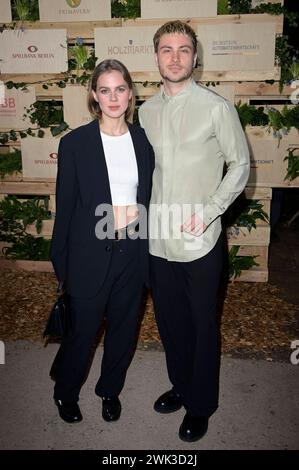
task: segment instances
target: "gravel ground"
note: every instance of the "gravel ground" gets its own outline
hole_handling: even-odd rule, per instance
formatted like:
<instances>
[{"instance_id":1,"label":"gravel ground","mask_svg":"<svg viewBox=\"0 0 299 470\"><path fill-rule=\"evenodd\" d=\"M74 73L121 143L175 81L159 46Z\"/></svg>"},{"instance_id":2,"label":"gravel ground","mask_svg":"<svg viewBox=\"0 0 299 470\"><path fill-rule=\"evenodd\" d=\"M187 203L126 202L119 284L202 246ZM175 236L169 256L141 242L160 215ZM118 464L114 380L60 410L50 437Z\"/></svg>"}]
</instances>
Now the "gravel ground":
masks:
<instances>
[{"instance_id":1,"label":"gravel ground","mask_svg":"<svg viewBox=\"0 0 299 470\"><path fill-rule=\"evenodd\" d=\"M270 360L289 360L290 348L291 341L299 337L298 322L298 306L289 303L283 299L279 289L267 283L254 283L234 282L229 284L225 295L221 320L222 353L237 357L258 357ZM36 342L43 342L42 333L51 307L55 300L56 282L54 274L19 271L2 271L0 285L0 340L25 340ZM140 314L140 329L138 339L137 348L144 349L163 349L161 344L154 317L151 295L147 292L144 297L144 304Z\"/></svg>"}]
</instances>

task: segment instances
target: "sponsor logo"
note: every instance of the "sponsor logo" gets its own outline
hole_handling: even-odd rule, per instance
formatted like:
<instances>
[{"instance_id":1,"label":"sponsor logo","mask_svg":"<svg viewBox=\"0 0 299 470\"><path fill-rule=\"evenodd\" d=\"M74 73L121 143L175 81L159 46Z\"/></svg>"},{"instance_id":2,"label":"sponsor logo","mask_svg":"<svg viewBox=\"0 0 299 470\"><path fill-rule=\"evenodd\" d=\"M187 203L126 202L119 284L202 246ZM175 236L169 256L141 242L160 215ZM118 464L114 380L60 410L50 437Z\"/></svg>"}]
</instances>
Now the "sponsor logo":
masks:
<instances>
[{"instance_id":1,"label":"sponsor logo","mask_svg":"<svg viewBox=\"0 0 299 470\"><path fill-rule=\"evenodd\" d=\"M30 45L27 47L28 53L12 53L11 57L13 58L11 59L54 59L54 53L48 52L38 52L38 47L34 45Z\"/></svg>"},{"instance_id":2,"label":"sponsor logo","mask_svg":"<svg viewBox=\"0 0 299 470\"><path fill-rule=\"evenodd\" d=\"M58 153L54 152L52 153L50 153L49 156L51 159L57 159L58 155Z\"/></svg>"},{"instance_id":3,"label":"sponsor logo","mask_svg":"<svg viewBox=\"0 0 299 470\"><path fill-rule=\"evenodd\" d=\"M12 116L16 116L16 102L14 97L3 97L2 99L0 95L0 115L3 116L7 116L11 117Z\"/></svg>"},{"instance_id":4,"label":"sponsor logo","mask_svg":"<svg viewBox=\"0 0 299 470\"><path fill-rule=\"evenodd\" d=\"M142 55L147 54L152 56L154 52L154 47L153 45L145 44L134 44L133 38L128 40L128 45L120 46L108 46L108 55L112 56L119 55Z\"/></svg>"},{"instance_id":5,"label":"sponsor logo","mask_svg":"<svg viewBox=\"0 0 299 470\"><path fill-rule=\"evenodd\" d=\"M81 2L81 0L66 0L67 5L71 7L71 8L75 8L79 6Z\"/></svg>"},{"instance_id":6,"label":"sponsor logo","mask_svg":"<svg viewBox=\"0 0 299 470\"><path fill-rule=\"evenodd\" d=\"M235 40L227 40L215 41L215 39L212 43L212 55L227 55L231 56L235 55L250 56L259 54L260 45L256 44L242 44Z\"/></svg>"},{"instance_id":7,"label":"sponsor logo","mask_svg":"<svg viewBox=\"0 0 299 470\"><path fill-rule=\"evenodd\" d=\"M81 0L65 0L67 5L72 8L70 9L59 9L58 12L61 15L71 15L75 14L82 15L86 15L90 14L90 9L86 8L78 8L81 3Z\"/></svg>"},{"instance_id":8,"label":"sponsor logo","mask_svg":"<svg viewBox=\"0 0 299 470\"><path fill-rule=\"evenodd\" d=\"M274 160L257 159L257 160L251 158L250 163L250 169L259 168L259 165L272 165L274 164Z\"/></svg>"},{"instance_id":9,"label":"sponsor logo","mask_svg":"<svg viewBox=\"0 0 299 470\"><path fill-rule=\"evenodd\" d=\"M55 153L51 153L53 154L49 154L50 159L34 159L34 164L37 165L57 165L57 154Z\"/></svg>"},{"instance_id":10,"label":"sponsor logo","mask_svg":"<svg viewBox=\"0 0 299 470\"><path fill-rule=\"evenodd\" d=\"M31 45L27 47L27 49L30 53L34 53L38 51L38 49L35 45Z\"/></svg>"}]
</instances>

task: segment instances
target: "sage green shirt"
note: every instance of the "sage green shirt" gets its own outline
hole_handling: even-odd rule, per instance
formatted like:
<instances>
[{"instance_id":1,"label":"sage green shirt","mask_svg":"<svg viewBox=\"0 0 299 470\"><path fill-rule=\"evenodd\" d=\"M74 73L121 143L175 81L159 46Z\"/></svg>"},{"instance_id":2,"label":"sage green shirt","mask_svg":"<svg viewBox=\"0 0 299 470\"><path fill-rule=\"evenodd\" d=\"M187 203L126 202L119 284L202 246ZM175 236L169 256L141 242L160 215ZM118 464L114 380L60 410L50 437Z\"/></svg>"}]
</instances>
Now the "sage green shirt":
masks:
<instances>
[{"instance_id":1,"label":"sage green shirt","mask_svg":"<svg viewBox=\"0 0 299 470\"><path fill-rule=\"evenodd\" d=\"M214 246L221 232L221 216L245 187L250 171L248 146L234 105L217 94L192 81L176 96L167 96L162 89L157 94L150 98L139 108L139 119L154 150L156 163L153 178L153 184L149 218L150 240L150 254L170 260L181 262L192 261L206 255ZM180 231L181 224L194 212L198 213L208 227L199 238ZM224 164L226 164L226 172L224 176Z\"/></svg>"}]
</instances>

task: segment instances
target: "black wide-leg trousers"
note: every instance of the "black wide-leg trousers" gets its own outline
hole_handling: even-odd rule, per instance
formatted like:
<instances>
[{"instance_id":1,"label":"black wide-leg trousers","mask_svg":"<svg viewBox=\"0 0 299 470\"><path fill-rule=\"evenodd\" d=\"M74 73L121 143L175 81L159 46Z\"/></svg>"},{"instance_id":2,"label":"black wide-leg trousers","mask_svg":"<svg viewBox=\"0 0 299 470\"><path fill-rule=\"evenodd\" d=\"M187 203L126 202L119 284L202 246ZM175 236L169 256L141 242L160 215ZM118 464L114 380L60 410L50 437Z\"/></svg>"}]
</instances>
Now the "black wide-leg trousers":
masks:
<instances>
[{"instance_id":1,"label":"black wide-leg trousers","mask_svg":"<svg viewBox=\"0 0 299 470\"><path fill-rule=\"evenodd\" d=\"M165 259L153 256L150 257L151 276L151 283L155 314L160 335L166 354L166 360L169 378L175 389L182 397L184 406L189 413L195 416L211 416L218 407L220 355L218 341L219 334L217 316L218 294L223 262L223 242L221 234L213 249L203 257L191 262L170 262Z\"/></svg>"},{"instance_id":2,"label":"black wide-leg trousers","mask_svg":"<svg viewBox=\"0 0 299 470\"><path fill-rule=\"evenodd\" d=\"M52 367L55 372L54 398L69 402L78 401L80 391L86 376L95 340L103 319L104 314L106 314L106 329L104 343L104 352L102 360L100 377L95 388L95 393L99 396L117 396L122 390L125 380L127 370L131 360L136 340L136 333L143 286L142 276L140 271L139 240L127 238L118 241L114 241L112 245L112 259L105 282L96 296L92 298L86 298L70 297L71 329L63 340Z\"/></svg>"}]
</instances>

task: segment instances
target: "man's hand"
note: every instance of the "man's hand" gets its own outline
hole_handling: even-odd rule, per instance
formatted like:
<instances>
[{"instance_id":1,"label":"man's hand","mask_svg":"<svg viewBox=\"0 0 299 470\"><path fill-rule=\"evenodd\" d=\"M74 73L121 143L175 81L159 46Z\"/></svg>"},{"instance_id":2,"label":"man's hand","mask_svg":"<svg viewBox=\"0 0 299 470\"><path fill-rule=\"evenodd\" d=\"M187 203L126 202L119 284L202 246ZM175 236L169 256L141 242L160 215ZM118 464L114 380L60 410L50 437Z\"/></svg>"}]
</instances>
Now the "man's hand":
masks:
<instances>
[{"instance_id":1,"label":"man's hand","mask_svg":"<svg viewBox=\"0 0 299 470\"><path fill-rule=\"evenodd\" d=\"M181 231L183 231L195 236L200 236L205 230L207 226L203 223L202 219L199 217L197 213L194 213L181 227Z\"/></svg>"}]
</instances>

